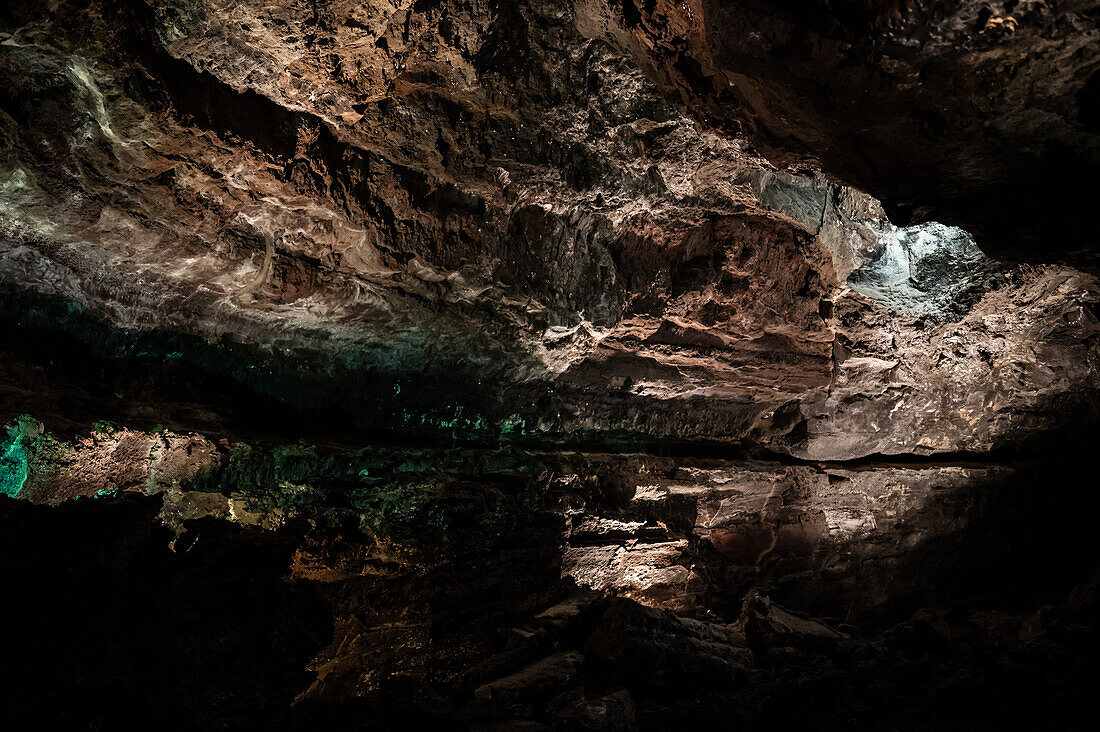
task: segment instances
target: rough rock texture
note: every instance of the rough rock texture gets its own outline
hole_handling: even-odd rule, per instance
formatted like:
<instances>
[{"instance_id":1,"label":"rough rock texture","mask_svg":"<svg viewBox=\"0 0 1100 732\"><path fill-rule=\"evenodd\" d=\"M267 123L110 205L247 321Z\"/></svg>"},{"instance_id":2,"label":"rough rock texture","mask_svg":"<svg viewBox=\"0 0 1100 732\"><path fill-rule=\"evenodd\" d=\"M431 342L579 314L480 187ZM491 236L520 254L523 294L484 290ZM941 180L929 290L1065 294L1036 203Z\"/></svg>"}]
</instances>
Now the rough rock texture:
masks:
<instances>
[{"instance_id":1,"label":"rough rock texture","mask_svg":"<svg viewBox=\"0 0 1100 732\"><path fill-rule=\"evenodd\" d=\"M1 618L21 631L5 635L5 717L79 728L91 720L105 727L312 729L648 729L737 723L754 729L811 725L825 729L1017 728L1048 724L1087 730L1098 711L1087 681L1096 669L1097 579L1084 583L1054 606L1037 609L925 608L883 634L854 635L852 627L807 618L753 592L732 621L686 618L601 594L545 593L553 579L545 573L521 574L520 555L504 553L472 575L461 558L407 574L381 544L373 561L348 563L324 574L303 569L303 553L340 551L340 538L312 549L307 526L277 532L197 520L170 552L168 530L155 521L156 501L131 495L126 498L76 501L54 508L0 498L3 521L3 581L38 598L32 613L24 603L4 603ZM458 602L447 589L478 578L480 595L465 591ZM28 554L37 559L32 566L10 560Z\"/></svg>"},{"instance_id":2,"label":"rough rock texture","mask_svg":"<svg viewBox=\"0 0 1100 732\"><path fill-rule=\"evenodd\" d=\"M1094 261L1095 236L1090 233L1091 206L1099 194L1096 172L1100 162L1100 51L1100 16L1090 0L1010 0L975 3L962 0L620 0L593 0L580 4L591 13L592 35L602 34L628 49L709 125L746 131L760 151L775 163L820 166L834 176L881 199L894 220L941 221L971 230L989 250L1042 258L1072 254Z\"/></svg>"},{"instance_id":3,"label":"rough rock texture","mask_svg":"<svg viewBox=\"0 0 1100 732\"><path fill-rule=\"evenodd\" d=\"M880 453L983 450L1021 442L1096 410L1094 279L1059 266L997 270L944 228L906 234L893 229L872 201L822 181L778 173L734 139L698 129L609 44L584 37L585 16L554 4L410 7L364 18L339 3L318 16L295 5L269 16L245 5L125 3L107 8L127 22L109 25L96 7L31 18L3 42L5 177L1 276L13 317L43 320L37 296L55 304L43 319L114 355L176 358L297 406L343 411L356 428L435 432L443 428L496 437L503 431L561 437L614 432L686 439L747 440L796 455L841 459ZM80 319L104 319L106 338Z\"/></svg>"},{"instance_id":4,"label":"rough rock texture","mask_svg":"<svg viewBox=\"0 0 1100 732\"><path fill-rule=\"evenodd\" d=\"M506 728L522 720L553 729L662 729L689 719L703 725L733 718L755 726L790 724L833 709L828 728L951 724L974 719L993 728L1008 721L1062 720L1073 727L1096 713L1083 685L1095 660L1095 550L1080 552L1097 507L1095 496L1076 495L1076 512L1066 516L1045 490L1073 493L1088 480L1089 469L1069 459L1082 445L1001 464L784 464L730 459L459 448L320 448L309 444L212 443L167 431L151 434L101 424L92 435L66 442L24 418L6 445L17 444L28 466L21 502L2 498L4 582L20 590L21 602L5 604L9 669L36 669L6 681L13 716L30 712L66 725L97 717L112 727L138 724L187 729L211 725L298 728L322 724L374 729L427 724L459 729Z\"/></svg>"},{"instance_id":5,"label":"rough rock texture","mask_svg":"<svg viewBox=\"0 0 1100 732\"><path fill-rule=\"evenodd\" d=\"M1097 557L1091 457L1100 409L1100 287L1088 256L1096 162L1096 13L1084 3L634 2L90 0L0 8L0 581L18 596L3 605L4 717L63 727L618 730L711 726L911 729L1058 725L1091 729L1097 711L1085 681L1095 669Z\"/></svg>"}]
</instances>

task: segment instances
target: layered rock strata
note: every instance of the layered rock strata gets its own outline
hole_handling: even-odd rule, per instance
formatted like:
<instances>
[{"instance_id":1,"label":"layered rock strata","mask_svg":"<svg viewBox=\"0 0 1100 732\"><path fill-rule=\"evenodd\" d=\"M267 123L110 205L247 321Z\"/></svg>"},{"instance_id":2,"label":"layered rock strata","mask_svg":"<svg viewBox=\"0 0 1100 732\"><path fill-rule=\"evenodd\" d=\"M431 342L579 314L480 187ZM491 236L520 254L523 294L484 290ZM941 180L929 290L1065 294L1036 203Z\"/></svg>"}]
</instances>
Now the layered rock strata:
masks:
<instances>
[{"instance_id":1,"label":"layered rock strata","mask_svg":"<svg viewBox=\"0 0 1100 732\"><path fill-rule=\"evenodd\" d=\"M1091 451L1100 401L1100 288L1093 271L1089 199L1096 194L1096 15L1085 3L655 2L427 2L95 0L0 8L0 579L19 596L4 606L6 716L81 728L399 728L620 730L737 723L750 727L920 728L1055 723L1069 728L1097 715L1083 682L1095 664L1098 553L1091 545Z\"/></svg>"},{"instance_id":2,"label":"layered rock strata","mask_svg":"<svg viewBox=\"0 0 1100 732\"><path fill-rule=\"evenodd\" d=\"M293 406L345 413L353 428L433 433L451 428L485 439L518 432L556 440L611 434L754 443L813 459L846 459L876 454L982 451L1022 442L1096 413L1095 280L1066 266L1003 266L987 260L962 233L941 226L897 231L872 200L826 182L776 171L738 139L699 129L610 44L585 36L585 16L541 6L410 9L402 26L390 15L357 19L351 8L266 17L243 6L125 4L30 16L4 40L5 116L3 279L9 318L65 331L111 357L172 358ZM250 31L237 38L218 24L231 22ZM120 13L122 28L107 23L103 11ZM308 51L278 39L310 39ZM361 65L379 77L348 75Z\"/></svg>"}]
</instances>

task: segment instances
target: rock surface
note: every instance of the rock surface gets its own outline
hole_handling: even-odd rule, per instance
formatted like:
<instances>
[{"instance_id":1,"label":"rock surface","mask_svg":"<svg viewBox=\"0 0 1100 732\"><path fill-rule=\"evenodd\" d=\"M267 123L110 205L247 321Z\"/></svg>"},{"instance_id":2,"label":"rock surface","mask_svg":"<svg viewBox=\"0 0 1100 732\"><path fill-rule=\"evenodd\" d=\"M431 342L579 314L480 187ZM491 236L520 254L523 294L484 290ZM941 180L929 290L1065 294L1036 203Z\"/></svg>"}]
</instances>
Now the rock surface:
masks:
<instances>
[{"instance_id":1,"label":"rock surface","mask_svg":"<svg viewBox=\"0 0 1100 732\"><path fill-rule=\"evenodd\" d=\"M1100 412L1100 289L1090 251L1097 154L1096 12L1084 3L624 1L95 0L8 4L0 13L0 582L18 596L4 605L5 719L32 716L57 727L622 730L697 727L939 729L1091 725L1098 712L1084 681L1095 668L1097 566L1092 457Z\"/></svg>"},{"instance_id":2,"label":"rock surface","mask_svg":"<svg viewBox=\"0 0 1100 732\"><path fill-rule=\"evenodd\" d=\"M558 440L612 434L754 443L817 459L847 459L876 454L982 451L1020 443L1096 413L1096 283L1092 276L1059 266L1000 266L987 262L960 233L940 226L907 233L892 228L873 200L821 180L788 176L748 152L742 140L699 129L610 44L584 36L588 11L541 4L409 7L376 14L336 3L322 13L294 4L270 16L247 4L134 3L30 16L1 44L5 85L2 277L9 316L66 332L112 356L172 358L296 406L345 413L354 428L436 433L442 429L495 438L505 431Z\"/></svg>"},{"instance_id":3,"label":"rock surface","mask_svg":"<svg viewBox=\"0 0 1100 732\"><path fill-rule=\"evenodd\" d=\"M483 574L483 607L448 601L445 584L471 579L459 559L441 572L394 572L394 562L345 563L339 575L305 574L300 568L310 529L279 532L200 521L190 524L188 541L170 552L154 499L131 496L46 507L0 498L4 585L24 587L40 599L32 614L21 604L4 602L1 618L22 632L5 636L5 714L74 727L91 718L106 726L188 729L216 727L391 729L395 728L625 730L736 723L753 728L816 724L824 729L945 728L965 722L983 730L1051 723L1085 730L1098 711L1087 680L1095 669L1096 577L1054 606L1011 612L941 607L924 607L886 632L852 636L850 628L807 618L755 593L730 620L688 618L597 593L537 596L553 582L544 574ZM515 571L518 555L503 554L497 560ZM432 610L417 604L434 583ZM29 553L37 559L33 567L11 559ZM528 609L516 612L515 597L523 597ZM339 551L340 542L329 539L327 551Z\"/></svg>"},{"instance_id":4,"label":"rock surface","mask_svg":"<svg viewBox=\"0 0 1100 732\"><path fill-rule=\"evenodd\" d=\"M823 167L828 173L881 199L894 220L940 221L972 231L987 249L1035 258L1075 255L1096 261L1090 207L1099 195L1096 172L1100 163L1100 54L1097 43L1100 27L1095 4L1088 1L1011 0L975 3L958 0L827 0L804 2L769 2L762 0L593 0L581 4L589 13L590 33L604 35L632 53L709 126L745 131L764 154L775 163Z\"/></svg>"}]
</instances>

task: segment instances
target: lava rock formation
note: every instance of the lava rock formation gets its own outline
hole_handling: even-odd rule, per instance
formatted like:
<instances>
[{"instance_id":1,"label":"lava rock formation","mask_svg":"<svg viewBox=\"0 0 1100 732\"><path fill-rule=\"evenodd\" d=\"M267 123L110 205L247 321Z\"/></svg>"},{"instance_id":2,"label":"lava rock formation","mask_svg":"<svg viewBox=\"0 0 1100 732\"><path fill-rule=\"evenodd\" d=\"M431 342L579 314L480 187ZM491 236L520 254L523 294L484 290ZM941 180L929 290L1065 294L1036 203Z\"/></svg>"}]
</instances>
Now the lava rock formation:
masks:
<instances>
[{"instance_id":1,"label":"lava rock formation","mask_svg":"<svg viewBox=\"0 0 1100 732\"><path fill-rule=\"evenodd\" d=\"M659 730L701 725L823 729L1094 728L1100 716L1088 682L1097 668L1100 561L1090 525L1098 509L1091 458L1100 414L1100 295L1090 208L1100 199L1100 11L1087 1L429 0L57 0L0 7L0 580L11 594L2 611L3 717L29 729L400 729Z\"/></svg>"}]
</instances>

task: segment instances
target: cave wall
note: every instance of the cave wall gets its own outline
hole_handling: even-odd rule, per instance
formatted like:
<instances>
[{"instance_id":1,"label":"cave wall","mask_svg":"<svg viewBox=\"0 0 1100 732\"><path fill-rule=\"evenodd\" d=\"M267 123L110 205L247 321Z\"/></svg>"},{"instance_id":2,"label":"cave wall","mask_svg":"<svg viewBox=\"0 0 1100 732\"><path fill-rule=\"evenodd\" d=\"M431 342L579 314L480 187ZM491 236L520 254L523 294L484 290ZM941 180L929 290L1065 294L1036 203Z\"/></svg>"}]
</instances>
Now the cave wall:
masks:
<instances>
[{"instance_id":1,"label":"cave wall","mask_svg":"<svg viewBox=\"0 0 1100 732\"><path fill-rule=\"evenodd\" d=\"M1095 243L1086 212L1098 194L1094 180L1100 147L1095 110L1098 85L1097 10L1093 2L1014 1L981 3L848 0L779 2L626 0L584 3L593 20L592 31L614 38L711 126L745 132L759 151L776 163L818 168L882 200L895 222L939 221L971 231L987 251L1018 258L1094 260Z\"/></svg>"},{"instance_id":2,"label":"cave wall","mask_svg":"<svg viewBox=\"0 0 1100 732\"><path fill-rule=\"evenodd\" d=\"M1097 712L1082 689L1096 648L1097 551L1091 544L1091 453L1100 401L1100 289L1094 273L1088 205L1095 196L1095 11L1085 3L614 1L428 2L98 0L11 4L0 11L0 510L4 584L17 590L5 618L10 717L31 714L63 726L443 728L664 729L683 723L897 728L1083 721Z\"/></svg>"},{"instance_id":3,"label":"cave wall","mask_svg":"<svg viewBox=\"0 0 1100 732\"><path fill-rule=\"evenodd\" d=\"M741 138L701 128L607 40L590 36L592 8L437 4L376 13L335 4L320 14L294 4L268 15L246 5L124 3L35 14L4 45L6 74L5 307L26 326L58 329L112 357L173 359L301 408L346 413L353 428L429 432L452 428L494 439L504 430L558 440L614 434L751 442L799 456L842 459L876 454L981 451L1025 441L1095 412L1095 283L1091 276L1062 265L1008 265L991 260L947 229L898 230L871 198L821 179L777 171Z\"/></svg>"}]
</instances>

